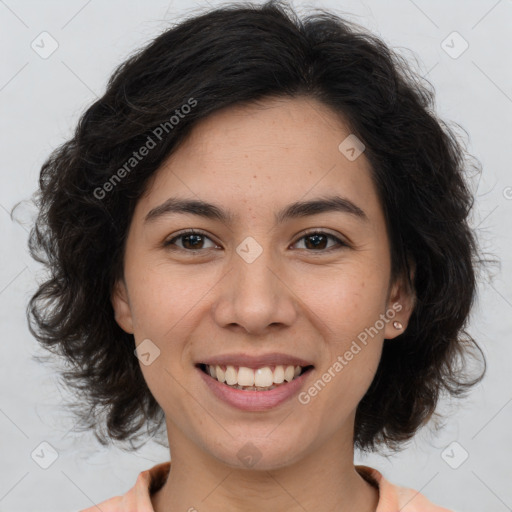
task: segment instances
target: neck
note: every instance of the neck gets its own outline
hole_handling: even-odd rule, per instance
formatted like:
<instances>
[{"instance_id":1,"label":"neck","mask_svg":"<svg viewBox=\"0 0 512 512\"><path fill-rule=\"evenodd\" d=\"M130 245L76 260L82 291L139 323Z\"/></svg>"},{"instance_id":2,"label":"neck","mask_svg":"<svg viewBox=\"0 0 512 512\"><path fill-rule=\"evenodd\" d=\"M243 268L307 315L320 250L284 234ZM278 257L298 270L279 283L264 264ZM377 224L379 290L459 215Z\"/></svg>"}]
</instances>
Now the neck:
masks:
<instances>
[{"instance_id":1,"label":"neck","mask_svg":"<svg viewBox=\"0 0 512 512\"><path fill-rule=\"evenodd\" d=\"M192 511L206 509L210 512L219 512L227 510L243 510L249 512L265 510L269 512L303 512L310 509L319 512L375 512L379 498L379 491L363 479L356 471L353 462L353 443L336 441L313 448L285 466L256 469L259 465L245 469L235 468L224 463L202 450L176 429L168 437L174 441L171 447L172 461L170 474L164 486L151 497L155 512L164 512Z\"/></svg>"}]
</instances>

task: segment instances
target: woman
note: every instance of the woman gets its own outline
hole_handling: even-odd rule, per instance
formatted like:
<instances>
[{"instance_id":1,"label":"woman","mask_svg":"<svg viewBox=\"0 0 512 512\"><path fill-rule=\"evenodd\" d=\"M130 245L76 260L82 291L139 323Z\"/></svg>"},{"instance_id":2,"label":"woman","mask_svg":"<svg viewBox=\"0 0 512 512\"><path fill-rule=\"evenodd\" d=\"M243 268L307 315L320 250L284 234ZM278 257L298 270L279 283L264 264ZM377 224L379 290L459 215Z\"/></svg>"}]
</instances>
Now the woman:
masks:
<instances>
[{"instance_id":1,"label":"woman","mask_svg":"<svg viewBox=\"0 0 512 512\"><path fill-rule=\"evenodd\" d=\"M91 428L100 442L148 439L142 428L166 433L171 460L144 471L126 494L97 504L102 511L252 510L393 512L446 511L415 491L391 483L375 468L354 465L354 451L397 450L436 414L435 409L442 390L458 397L483 378L485 370L471 380L457 363L479 345L464 331L476 290L477 241L466 220L473 201L465 180L465 152L451 131L432 113L433 95L399 58L376 37L326 11L300 20L288 5L269 2L263 5L237 4L207 12L166 31L116 70L104 95L85 112L73 137L50 157L41 170L40 214L31 238L33 256L46 261L53 273L30 301L31 331L45 347L74 363L64 378L81 396L73 407L84 428Z\"/></svg>"}]
</instances>

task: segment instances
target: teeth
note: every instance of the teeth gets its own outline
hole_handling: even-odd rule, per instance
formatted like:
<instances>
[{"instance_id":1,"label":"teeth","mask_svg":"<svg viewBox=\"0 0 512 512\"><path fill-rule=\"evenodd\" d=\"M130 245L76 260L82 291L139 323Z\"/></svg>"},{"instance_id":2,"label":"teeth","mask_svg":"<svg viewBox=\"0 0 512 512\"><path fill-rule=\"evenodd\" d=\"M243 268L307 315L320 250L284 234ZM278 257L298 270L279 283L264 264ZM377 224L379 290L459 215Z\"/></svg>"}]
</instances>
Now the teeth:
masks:
<instances>
[{"instance_id":1,"label":"teeth","mask_svg":"<svg viewBox=\"0 0 512 512\"><path fill-rule=\"evenodd\" d=\"M285 374L284 368L281 364L275 367L274 374L273 373L274 378L273 381L277 384L284 382L284 378Z\"/></svg>"},{"instance_id":2,"label":"teeth","mask_svg":"<svg viewBox=\"0 0 512 512\"><path fill-rule=\"evenodd\" d=\"M220 366L216 366L215 368L214 366L214 373L216 373L212 376L218 380L218 381L222 383L225 382L226 378L225 377L225 373Z\"/></svg>"},{"instance_id":3,"label":"teeth","mask_svg":"<svg viewBox=\"0 0 512 512\"><path fill-rule=\"evenodd\" d=\"M224 368L218 365L214 366L206 365L207 371L212 377L219 381L239 389L246 388L251 389L264 388L268 388L272 389L285 381L290 382L295 378L299 376L302 370L301 366L287 365L289 366L277 365L273 369L268 366L254 370L247 367L236 367L232 365L227 365Z\"/></svg>"},{"instance_id":4,"label":"teeth","mask_svg":"<svg viewBox=\"0 0 512 512\"><path fill-rule=\"evenodd\" d=\"M251 369L250 371L255 375L254 381L254 385L258 387L270 387L273 383L273 374L272 370L268 367L267 367L257 369L254 373ZM242 369L240 367L239 376ZM239 384L241 384L240 382L239 380Z\"/></svg>"},{"instance_id":5,"label":"teeth","mask_svg":"<svg viewBox=\"0 0 512 512\"><path fill-rule=\"evenodd\" d=\"M294 377L294 372L295 370L293 366L287 366L284 373L284 379L288 382L290 382Z\"/></svg>"},{"instance_id":6,"label":"teeth","mask_svg":"<svg viewBox=\"0 0 512 512\"><path fill-rule=\"evenodd\" d=\"M240 367L238 371L237 381L238 385L243 386L255 386L255 372L248 368L244 367ZM273 383L271 381L269 385Z\"/></svg>"},{"instance_id":7,"label":"teeth","mask_svg":"<svg viewBox=\"0 0 512 512\"><path fill-rule=\"evenodd\" d=\"M226 383L229 385L233 385L237 384L237 373L234 367L228 365L225 374Z\"/></svg>"}]
</instances>

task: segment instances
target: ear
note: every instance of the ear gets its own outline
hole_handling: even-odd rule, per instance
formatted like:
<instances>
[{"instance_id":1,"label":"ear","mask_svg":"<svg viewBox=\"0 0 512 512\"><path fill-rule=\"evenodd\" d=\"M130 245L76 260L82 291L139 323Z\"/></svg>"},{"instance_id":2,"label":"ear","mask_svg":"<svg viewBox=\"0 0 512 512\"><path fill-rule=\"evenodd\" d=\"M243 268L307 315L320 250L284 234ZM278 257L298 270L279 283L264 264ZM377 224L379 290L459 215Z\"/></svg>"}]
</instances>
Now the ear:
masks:
<instances>
[{"instance_id":1,"label":"ear","mask_svg":"<svg viewBox=\"0 0 512 512\"><path fill-rule=\"evenodd\" d=\"M134 334L133 325L133 319L126 286L124 279L119 279L114 286L111 297L111 302L114 310L116 323L126 332L130 334Z\"/></svg>"},{"instance_id":2,"label":"ear","mask_svg":"<svg viewBox=\"0 0 512 512\"><path fill-rule=\"evenodd\" d=\"M392 284L388 300L386 315L390 320L386 324L384 335L384 339L392 339L404 333L407 328L408 323L416 302L415 290L407 283L405 276L401 276ZM415 269L415 263L409 258L410 278L411 283L414 283ZM397 329L394 325L394 322L399 322L403 327Z\"/></svg>"}]
</instances>

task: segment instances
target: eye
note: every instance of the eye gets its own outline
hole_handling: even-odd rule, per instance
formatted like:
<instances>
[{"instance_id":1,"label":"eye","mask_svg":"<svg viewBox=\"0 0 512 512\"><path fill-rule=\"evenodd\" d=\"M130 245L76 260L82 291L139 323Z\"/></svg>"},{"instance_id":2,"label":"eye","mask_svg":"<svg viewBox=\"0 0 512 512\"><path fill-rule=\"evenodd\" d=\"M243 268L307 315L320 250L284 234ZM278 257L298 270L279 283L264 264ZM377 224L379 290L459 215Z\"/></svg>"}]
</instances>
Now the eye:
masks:
<instances>
[{"instance_id":1,"label":"eye","mask_svg":"<svg viewBox=\"0 0 512 512\"><path fill-rule=\"evenodd\" d=\"M331 234L319 231L311 231L301 237L294 245L298 243L302 240L305 240L306 249L313 249L317 252L330 252L331 250L335 250L341 247L348 247L348 244L345 243L338 238ZM326 245L328 238L337 242L338 247L334 246L326 249ZM310 243L307 242L309 239Z\"/></svg>"},{"instance_id":2,"label":"eye","mask_svg":"<svg viewBox=\"0 0 512 512\"><path fill-rule=\"evenodd\" d=\"M164 242L163 246L174 250L174 247L170 246L176 246L175 241L181 239L183 242L183 247L177 246L178 249L184 250L190 252L198 251L205 248L201 246L204 245L204 239L207 239L211 241L211 239L203 233L199 231L194 230L190 230L181 233L168 240ZM213 247L207 247L205 249L216 247L216 244L213 244Z\"/></svg>"},{"instance_id":3,"label":"eye","mask_svg":"<svg viewBox=\"0 0 512 512\"><path fill-rule=\"evenodd\" d=\"M176 249L188 252L195 252L204 249L209 249L218 247L207 235L200 231L196 230L188 230L177 235L163 243L164 247L174 250ZM329 252L341 247L348 247L348 245L335 236L325 232L317 231L312 231L302 236L294 245L298 244L300 240L305 240L305 249L314 249L314 252ZM338 247L334 246L326 249L326 244L329 239L335 241ZM212 241L213 246L209 247L204 247L204 239ZM182 246L177 245L175 241L182 240Z\"/></svg>"}]
</instances>

